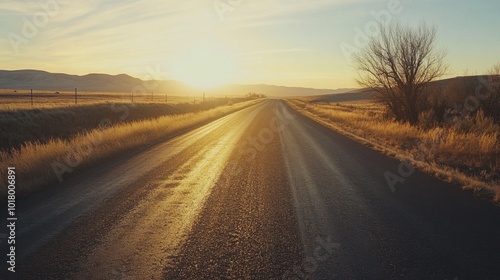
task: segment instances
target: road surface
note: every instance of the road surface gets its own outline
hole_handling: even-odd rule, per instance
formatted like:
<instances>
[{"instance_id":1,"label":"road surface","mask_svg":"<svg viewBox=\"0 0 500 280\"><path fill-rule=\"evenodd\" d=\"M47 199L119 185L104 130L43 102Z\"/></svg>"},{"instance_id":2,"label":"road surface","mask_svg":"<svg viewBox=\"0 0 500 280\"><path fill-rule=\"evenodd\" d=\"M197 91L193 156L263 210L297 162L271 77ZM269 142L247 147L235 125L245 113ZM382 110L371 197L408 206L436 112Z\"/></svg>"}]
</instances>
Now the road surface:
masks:
<instances>
[{"instance_id":1,"label":"road surface","mask_svg":"<svg viewBox=\"0 0 500 280\"><path fill-rule=\"evenodd\" d=\"M443 279L500 279L500 208L416 170L410 174L404 169L405 181L390 187L384 175L388 172L398 174L401 163L372 150L297 114L281 100L267 100L154 146L146 145L141 149L94 167L46 190L18 199L17 254L16 273L7 273L4 260L2 279ZM5 240L0 246L4 259L7 252Z\"/></svg>"}]
</instances>

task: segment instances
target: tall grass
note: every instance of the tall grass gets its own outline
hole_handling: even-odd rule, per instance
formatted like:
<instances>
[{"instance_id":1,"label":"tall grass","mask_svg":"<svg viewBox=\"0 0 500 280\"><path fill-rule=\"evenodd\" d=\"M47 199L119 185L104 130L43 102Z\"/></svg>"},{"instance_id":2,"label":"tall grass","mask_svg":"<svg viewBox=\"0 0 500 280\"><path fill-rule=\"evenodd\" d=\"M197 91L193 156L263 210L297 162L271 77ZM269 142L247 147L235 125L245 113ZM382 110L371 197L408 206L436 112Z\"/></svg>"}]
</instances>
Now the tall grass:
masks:
<instances>
[{"instance_id":1,"label":"tall grass","mask_svg":"<svg viewBox=\"0 0 500 280\"><path fill-rule=\"evenodd\" d=\"M90 92L84 91L78 92L78 105L75 105L74 95L74 91L63 91L57 92L45 90L37 90L33 91L33 106L31 103L31 96L29 90L0 89L0 111L39 109L45 109L59 107L87 106L96 104L117 103L142 104L164 104L168 102L168 104L187 103L201 103L204 99L200 96L179 96L160 94L135 94L132 103L130 92L119 93L113 92ZM223 99L222 96L213 97L209 96L204 100Z\"/></svg>"},{"instance_id":2,"label":"tall grass","mask_svg":"<svg viewBox=\"0 0 500 280\"><path fill-rule=\"evenodd\" d=\"M154 119L118 124L110 127L94 129L86 133L79 134L69 139L53 139L46 143L31 142L24 145L19 149L11 152L0 152L0 173L6 172L8 166L16 166L17 178L17 192L23 194L42 188L58 180L53 164L56 162L65 163L70 156L74 162L76 159L79 163L75 170L82 169L92 164L132 150L146 143L152 143L172 134L208 121L216 119L259 102L261 100L253 100L219 107L209 110L178 115L172 115L164 116ZM7 188L5 180L0 182L1 191L0 196L5 197Z\"/></svg>"},{"instance_id":3,"label":"tall grass","mask_svg":"<svg viewBox=\"0 0 500 280\"><path fill-rule=\"evenodd\" d=\"M243 98L233 98L231 99L219 98L202 103L195 104L189 103L166 104L152 103L148 104L144 103L101 103L87 104L76 106L55 106L42 109L36 108L32 108L26 109L21 106L14 109L2 111L0 108L0 126L2 129L0 136L0 150L7 151L13 148L20 148L25 142L35 142L46 143L52 139L56 139L61 138L68 139L79 133L84 133L97 127L104 120L108 120L114 123L120 123L131 122L155 118L166 115L180 114L211 109L231 102L235 103L247 100Z\"/></svg>"},{"instance_id":4,"label":"tall grass","mask_svg":"<svg viewBox=\"0 0 500 280\"><path fill-rule=\"evenodd\" d=\"M479 112L471 119L466 119L460 124L442 127L436 126L429 128L422 126L412 126L406 123L400 123L387 118L382 107L370 102L346 104L318 104L295 99L289 100L289 104L304 114L358 140L366 142L384 152L404 158L420 164L424 170L436 174L445 179L458 182L468 188L480 189L484 188L494 192L496 196L496 200L500 200L500 131L499 126Z\"/></svg>"}]
</instances>

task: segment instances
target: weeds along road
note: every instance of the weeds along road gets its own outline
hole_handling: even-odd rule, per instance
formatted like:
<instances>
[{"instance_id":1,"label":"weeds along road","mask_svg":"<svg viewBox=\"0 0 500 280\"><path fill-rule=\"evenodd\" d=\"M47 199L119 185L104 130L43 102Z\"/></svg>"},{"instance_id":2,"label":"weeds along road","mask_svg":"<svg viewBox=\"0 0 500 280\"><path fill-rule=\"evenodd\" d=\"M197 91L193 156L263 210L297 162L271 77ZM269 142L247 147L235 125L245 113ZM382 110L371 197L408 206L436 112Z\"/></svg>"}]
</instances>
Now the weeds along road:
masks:
<instances>
[{"instance_id":1,"label":"weeds along road","mask_svg":"<svg viewBox=\"0 0 500 280\"><path fill-rule=\"evenodd\" d=\"M388 171L397 173L400 162L386 157L297 114L280 100L268 100L225 117L161 144L132 153L79 174L56 186L18 200L17 256L16 275L4 274L3 279L321 279L500 279L500 208L420 172L415 171L392 191L383 174ZM6 253L6 243L2 242L1 253ZM6 271L5 261L2 273Z\"/></svg>"}]
</instances>

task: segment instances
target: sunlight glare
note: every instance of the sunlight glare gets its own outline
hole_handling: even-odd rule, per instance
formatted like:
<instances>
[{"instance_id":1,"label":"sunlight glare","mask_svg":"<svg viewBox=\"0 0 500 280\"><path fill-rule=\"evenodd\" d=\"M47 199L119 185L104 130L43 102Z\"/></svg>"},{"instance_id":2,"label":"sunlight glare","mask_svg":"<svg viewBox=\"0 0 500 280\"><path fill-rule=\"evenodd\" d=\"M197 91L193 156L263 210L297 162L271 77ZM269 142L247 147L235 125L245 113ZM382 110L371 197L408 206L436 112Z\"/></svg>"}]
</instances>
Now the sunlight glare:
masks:
<instances>
[{"instance_id":1,"label":"sunlight glare","mask_svg":"<svg viewBox=\"0 0 500 280\"><path fill-rule=\"evenodd\" d=\"M172 74L176 79L186 83L188 85L200 88L209 88L232 82L235 76L236 68L233 60L228 52L218 47L208 45L210 46L200 46L196 48L193 48L180 55L176 61L174 61L172 68Z\"/></svg>"}]
</instances>

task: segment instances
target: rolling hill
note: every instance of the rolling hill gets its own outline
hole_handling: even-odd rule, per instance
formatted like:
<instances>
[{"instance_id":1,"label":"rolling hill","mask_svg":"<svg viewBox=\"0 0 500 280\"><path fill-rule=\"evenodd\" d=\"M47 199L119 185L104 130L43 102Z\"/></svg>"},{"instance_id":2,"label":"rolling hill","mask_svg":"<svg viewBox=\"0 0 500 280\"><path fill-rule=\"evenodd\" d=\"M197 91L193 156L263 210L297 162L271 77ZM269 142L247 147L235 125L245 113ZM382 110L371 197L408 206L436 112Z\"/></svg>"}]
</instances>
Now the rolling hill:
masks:
<instances>
[{"instance_id":1,"label":"rolling hill","mask_svg":"<svg viewBox=\"0 0 500 280\"><path fill-rule=\"evenodd\" d=\"M152 90L156 92L170 92L174 95L199 95L203 93L203 89L196 89L177 81L172 80L152 81L146 81L124 74L115 75L101 74L90 74L81 76L59 73L50 73L45 71L35 70L16 70L12 71L4 70L0 70L0 89L26 90L33 89L42 90L65 91L73 91L76 87L80 91L103 92L130 92L138 87L144 89L144 84L155 85ZM351 90L349 89L319 89L296 87L290 87L259 84L261 85L229 85L207 90L207 94L220 95L243 95L249 92L253 92L270 96L280 97L291 96L304 96L334 94Z\"/></svg>"},{"instance_id":2,"label":"rolling hill","mask_svg":"<svg viewBox=\"0 0 500 280\"><path fill-rule=\"evenodd\" d=\"M447 87L454 84L464 90L469 95L474 95L477 88L484 85L481 84L487 80L492 78L496 81L500 78L497 76L492 76L480 75L478 76L462 76L440 80L434 81L430 83L430 87L439 89L435 92L441 93ZM328 94L316 96L311 96L311 102L334 102L353 101L357 101L371 99L375 93L375 91L371 89L357 89L353 90L347 90L343 92L338 92L334 94Z\"/></svg>"}]
</instances>

